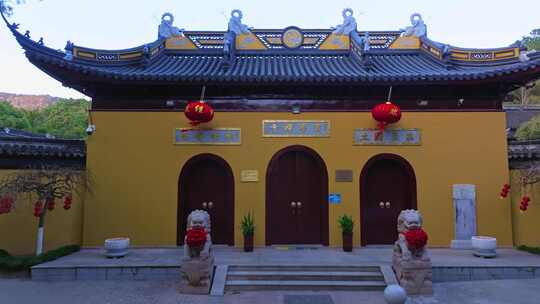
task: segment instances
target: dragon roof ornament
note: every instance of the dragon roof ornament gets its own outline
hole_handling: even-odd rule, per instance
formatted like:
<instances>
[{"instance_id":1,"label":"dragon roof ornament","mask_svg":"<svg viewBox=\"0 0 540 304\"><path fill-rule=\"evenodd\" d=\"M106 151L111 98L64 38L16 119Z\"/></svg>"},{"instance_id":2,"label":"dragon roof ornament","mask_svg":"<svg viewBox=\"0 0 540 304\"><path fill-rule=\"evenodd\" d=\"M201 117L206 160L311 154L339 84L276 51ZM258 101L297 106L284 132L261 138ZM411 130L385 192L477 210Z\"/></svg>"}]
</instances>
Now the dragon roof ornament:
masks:
<instances>
[{"instance_id":1,"label":"dragon roof ornament","mask_svg":"<svg viewBox=\"0 0 540 304\"><path fill-rule=\"evenodd\" d=\"M163 14L161 19L161 23L158 28L158 39L166 39L171 37L182 36L183 36L183 33L184 29L181 29L177 27L173 26L174 21L174 17L170 12L169 14L168 12Z\"/></svg>"},{"instance_id":2,"label":"dragon roof ornament","mask_svg":"<svg viewBox=\"0 0 540 304\"><path fill-rule=\"evenodd\" d=\"M403 29L403 36L425 37L427 34L427 27L422 18L421 14L417 13L413 13L410 17L411 25Z\"/></svg>"}]
</instances>

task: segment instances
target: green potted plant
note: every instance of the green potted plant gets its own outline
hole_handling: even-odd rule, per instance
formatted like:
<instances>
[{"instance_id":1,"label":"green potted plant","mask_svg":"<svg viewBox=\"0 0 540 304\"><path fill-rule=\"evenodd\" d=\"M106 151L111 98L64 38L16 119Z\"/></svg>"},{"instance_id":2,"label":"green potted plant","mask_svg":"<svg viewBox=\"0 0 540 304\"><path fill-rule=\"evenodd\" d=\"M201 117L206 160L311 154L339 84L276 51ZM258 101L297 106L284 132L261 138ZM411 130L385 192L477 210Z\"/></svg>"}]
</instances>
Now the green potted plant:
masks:
<instances>
[{"instance_id":1,"label":"green potted plant","mask_svg":"<svg viewBox=\"0 0 540 304\"><path fill-rule=\"evenodd\" d=\"M354 221L352 220L352 216L347 215L343 215L338 218L338 222L342 231L343 241L343 250L346 252L351 252L353 247L352 242L353 244L353 233Z\"/></svg>"},{"instance_id":2,"label":"green potted plant","mask_svg":"<svg viewBox=\"0 0 540 304\"><path fill-rule=\"evenodd\" d=\"M253 239L255 227L254 225L254 221L252 216L251 213L249 213L243 217L241 223L242 232L244 237L244 251L247 252L251 252L253 251L254 243L254 239Z\"/></svg>"}]
</instances>

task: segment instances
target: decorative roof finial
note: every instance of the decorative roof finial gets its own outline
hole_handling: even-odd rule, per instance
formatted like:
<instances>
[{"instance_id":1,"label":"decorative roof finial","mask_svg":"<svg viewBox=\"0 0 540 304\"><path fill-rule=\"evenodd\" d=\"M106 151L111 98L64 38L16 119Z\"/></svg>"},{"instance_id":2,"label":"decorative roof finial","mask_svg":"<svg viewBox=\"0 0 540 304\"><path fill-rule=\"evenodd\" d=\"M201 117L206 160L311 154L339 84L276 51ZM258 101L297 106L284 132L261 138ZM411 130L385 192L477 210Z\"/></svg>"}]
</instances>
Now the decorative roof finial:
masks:
<instances>
[{"instance_id":1,"label":"decorative roof finial","mask_svg":"<svg viewBox=\"0 0 540 304\"><path fill-rule=\"evenodd\" d=\"M27 30L24 35L26 38L30 39L31 38L30 33L30 32L31 31Z\"/></svg>"},{"instance_id":2,"label":"decorative roof finial","mask_svg":"<svg viewBox=\"0 0 540 304\"><path fill-rule=\"evenodd\" d=\"M65 55L64 59L69 61L73 60L73 52L74 44L70 41L68 40L65 47Z\"/></svg>"},{"instance_id":3,"label":"decorative roof finial","mask_svg":"<svg viewBox=\"0 0 540 304\"><path fill-rule=\"evenodd\" d=\"M251 28L246 25L242 23L243 14L241 10L237 9L233 9L231 13L231 17L228 23L228 31L233 32L237 35L239 35L249 33Z\"/></svg>"},{"instance_id":4,"label":"decorative roof finial","mask_svg":"<svg viewBox=\"0 0 540 304\"><path fill-rule=\"evenodd\" d=\"M44 41L43 37L41 37L38 42L39 45L43 46L44 45Z\"/></svg>"},{"instance_id":5,"label":"decorative roof finial","mask_svg":"<svg viewBox=\"0 0 540 304\"><path fill-rule=\"evenodd\" d=\"M158 28L158 39L167 39L167 38L179 36L183 36L183 33L184 29L181 29L177 27L173 26L174 18L174 16L170 13L163 13L161 23Z\"/></svg>"},{"instance_id":6,"label":"decorative roof finial","mask_svg":"<svg viewBox=\"0 0 540 304\"><path fill-rule=\"evenodd\" d=\"M370 32L366 31L362 41L363 41L363 50L364 52L368 52L370 49L370 40L369 33Z\"/></svg>"},{"instance_id":7,"label":"decorative roof finial","mask_svg":"<svg viewBox=\"0 0 540 304\"><path fill-rule=\"evenodd\" d=\"M353 16L353 10L350 8L345 8L342 12L343 19L343 23L339 25L338 24L333 32L333 33L339 35L348 35L357 30L357 23L354 17Z\"/></svg>"},{"instance_id":8,"label":"decorative roof finial","mask_svg":"<svg viewBox=\"0 0 540 304\"><path fill-rule=\"evenodd\" d=\"M418 13L413 13L410 18L411 24L411 26L407 26L404 30L402 36L404 36L423 37L427 35L427 27L424 22L421 15Z\"/></svg>"}]
</instances>

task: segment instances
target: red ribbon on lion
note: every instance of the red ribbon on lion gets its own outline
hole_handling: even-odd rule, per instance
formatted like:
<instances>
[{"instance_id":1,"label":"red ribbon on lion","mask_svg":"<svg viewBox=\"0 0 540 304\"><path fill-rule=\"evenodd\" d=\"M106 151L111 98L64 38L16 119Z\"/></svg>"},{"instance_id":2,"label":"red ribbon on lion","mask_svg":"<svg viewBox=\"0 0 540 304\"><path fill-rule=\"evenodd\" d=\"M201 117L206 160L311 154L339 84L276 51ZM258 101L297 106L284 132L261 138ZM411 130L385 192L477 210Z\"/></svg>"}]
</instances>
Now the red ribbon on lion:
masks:
<instances>
[{"instance_id":1,"label":"red ribbon on lion","mask_svg":"<svg viewBox=\"0 0 540 304\"><path fill-rule=\"evenodd\" d=\"M206 232L204 228L200 227L196 227L194 228L188 229L186 233L186 242L188 246L193 247L203 247L206 241Z\"/></svg>"},{"instance_id":2,"label":"red ribbon on lion","mask_svg":"<svg viewBox=\"0 0 540 304\"><path fill-rule=\"evenodd\" d=\"M407 241L409 248L409 249L416 250L423 248L427 243L428 237L426 233L423 229L419 228L420 229L415 229L409 230L405 232L405 238Z\"/></svg>"}]
</instances>

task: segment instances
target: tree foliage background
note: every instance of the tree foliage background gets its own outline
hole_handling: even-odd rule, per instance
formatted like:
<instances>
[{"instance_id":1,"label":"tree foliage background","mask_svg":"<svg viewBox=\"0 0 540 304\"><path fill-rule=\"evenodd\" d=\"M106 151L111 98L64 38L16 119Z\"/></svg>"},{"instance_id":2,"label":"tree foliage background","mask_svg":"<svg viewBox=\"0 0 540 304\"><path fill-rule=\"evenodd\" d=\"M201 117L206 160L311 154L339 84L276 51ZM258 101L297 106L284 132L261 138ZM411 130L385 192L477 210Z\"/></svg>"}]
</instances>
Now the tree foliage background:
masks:
<instances>
[{"instance_id":1,"label":"tree foliage background","mask_svg":"<svg viewBox=\"0 0 540 304\"><path fill-rule=\"evenodd\" d=\"M88 124L88 109L90 106L90 102L83 99L63 99L43 109L29 110L19 109L14 107L6 101L0 101L0 128L13 128L35 133L54 135L56 138L77 139L84 139L86 136L85 130Z\"/></svg>"}]
</instances>

